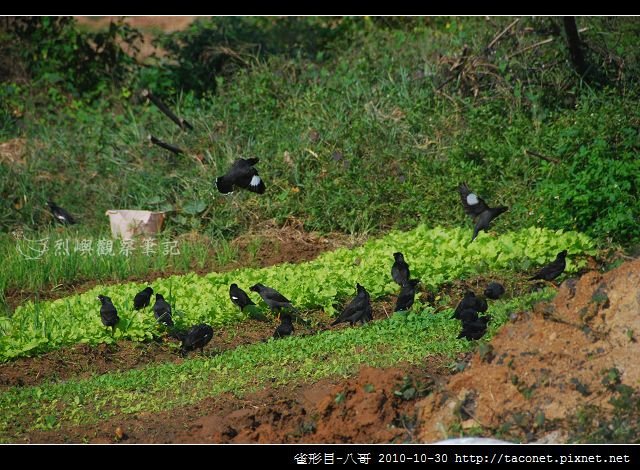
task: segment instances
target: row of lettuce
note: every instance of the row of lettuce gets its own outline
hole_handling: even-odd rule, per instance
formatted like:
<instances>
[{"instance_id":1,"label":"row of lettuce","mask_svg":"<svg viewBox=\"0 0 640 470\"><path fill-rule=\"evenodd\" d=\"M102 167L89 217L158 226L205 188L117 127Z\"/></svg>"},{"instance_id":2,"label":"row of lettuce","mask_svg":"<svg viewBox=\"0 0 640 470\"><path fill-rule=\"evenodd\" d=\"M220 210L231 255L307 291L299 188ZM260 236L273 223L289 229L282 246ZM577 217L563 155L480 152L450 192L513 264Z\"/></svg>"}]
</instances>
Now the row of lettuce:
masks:
<instances>
[{"instance_id":1,"label":"row of lettuce","mask_svg":"<svg viewBox=\"0 0 640 470\"><path fill-rule=\"evenodd\" d=\"M569 252L567 272L574 272L586 262L580 255L595 255L594 242L582 233L557 231L533 227L497 236L482 234L471 244L469 230L458 229L430 228L422 225L409 232L393 232L353 249L340 249L326 253L312 261L294 265L286 264L260 269L241 269L229 272L198 275L194 273L157 279L150 283L155 291L164 295L174 308L174 320L180 329L202 321L217 327L247 319L247 315L230 302L228 291L230 284L234 282L247 291L250 286L259 282L276 289L289 298L296 307L303 310L322 309L332 315L348 297L354 295L356 282L364 285L374 299L397 292L399 287L391 280L390 271L395 251L403 252L411 268L411 276L422 280L424 287L435 288L446 282L476 274L500 271L528 271L550 261L564 248ZM144 341L163 333L149 309L134 312L132 299L146 284L133 282L119 285L98 286L84 293L48 302L29 302L17 308L11 318L0 318L0 362L23 356L33 356L62 346L84 343L94 344L122 339ZM111 297L121 319L113 337L100 322L98 294ZM254 300L266 310L265 306L255 293Z\"/></svg>"}]
</instances>

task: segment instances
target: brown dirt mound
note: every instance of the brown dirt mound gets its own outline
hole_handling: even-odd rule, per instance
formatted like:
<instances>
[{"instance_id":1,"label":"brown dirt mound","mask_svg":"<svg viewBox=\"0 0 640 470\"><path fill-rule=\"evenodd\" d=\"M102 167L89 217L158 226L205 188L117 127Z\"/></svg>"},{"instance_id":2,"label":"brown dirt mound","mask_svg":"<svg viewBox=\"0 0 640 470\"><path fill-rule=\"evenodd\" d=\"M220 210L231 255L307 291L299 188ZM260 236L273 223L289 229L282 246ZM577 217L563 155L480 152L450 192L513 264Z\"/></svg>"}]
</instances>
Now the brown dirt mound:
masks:
<instances>
[{"instance_id":1,"label":"brown dirt mound","mask_svg":"<svg viewBox=\"0 0 640 470\"><path fill-rule=\"evenodd\" d=\"M582 406L588 404L606 408L612 393L602 383L604 372L616 367L620 372L622 384L637 386L640 376L640 368L636 359L639 349L632 332L640 332L640 292L640 258L603 275L597 272L590 272L578 280L570 279L563 283L553 302L538 304L533 313L521 312L513 316L513 322L504 326L493 339L488 349L483 348L473 355L470 368L452 378L445 388L421 402L419 442L431 442L459 434L460 430L479 429L482 434L507 433L515 440L528 441L548 437L553 430L553 442L564 442L568 437L563 423Z\"/></svg>"}]
</instances>

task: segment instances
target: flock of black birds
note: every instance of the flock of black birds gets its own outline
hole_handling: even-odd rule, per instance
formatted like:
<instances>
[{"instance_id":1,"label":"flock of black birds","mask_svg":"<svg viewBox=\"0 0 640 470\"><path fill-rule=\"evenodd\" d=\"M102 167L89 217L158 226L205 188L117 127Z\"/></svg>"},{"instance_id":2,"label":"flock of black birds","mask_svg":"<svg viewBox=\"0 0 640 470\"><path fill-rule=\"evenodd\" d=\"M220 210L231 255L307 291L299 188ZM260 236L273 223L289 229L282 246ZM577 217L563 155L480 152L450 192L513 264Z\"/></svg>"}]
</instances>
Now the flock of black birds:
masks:
<instances>
[{"instance_id":1,"label":"flock of black birds","mask_svg":"<svg viewBox=\"0 0 640 470\"><path fill-rule=\"evenodd\" d=\"M171 306L160 293L156 293L156 299L153 309L155 320L170 330L169 335L181 341L183 354L198 348L202 350L213 338L213 330L211 326L204 324L195 325L186 331L177 330L174 325ZM215 186L222 195L232 194L236 187L258 194L265 194L266 186L255 167L260 158L237 158L227 172L215 179ZM473 291L467 291L457 306L452 317L461 321L462 329L458 337L476 341L485 334L490 317L479 313L486 313L488 308L486 300L476 296ZM508 210L507 206L490 207L463 182L457 187L464 212L474 220L472 243L482 230L487 231L492 221ZM257 283L248 289L257 293L271 310L277 313L280 323L273 334L274 338L286 337L294 333L293 318L289 313L281 314L283 308L299 313L290 300L273 288ZM396 251L390 277L401 287L396 302L394 312L408 311L413 305L417 286L421 281L417 279L411 279L409 266L402 253ZM348 322L352 326L358 323L364 324L373 319L370 295L362 284L357 283L355 296L343 309L331 326ZM553 262L539 270L530 280L541 280L549 283L565 270L567 250L562 250ZM101 319L105 327L111 327L113 336L119 319L117 311L110 298L99 294ZM142 96L148 98L167 116L184 130L194 128L186 121L178 117L159 99L148 90L143 90ZM242 310L255 304L246 292L233 282L228 291L232 302ZM77 219L50 199L47 203L55 221L64 225L74 225ZM135 296L133 302L135 311L150 306L153 288L147 287ZM487 299L496 300L505 293L504 286L492 281L483 292ZM180 149L150 136L151 141L175 153L181 153Z\"/></svg>"},{"instance_id":2,"label":"flock of black birds","mask_svg":"<svg viewBox=\"0 0 640 470\"><path fill-rule=\"evenodd\" d=\"M186 331L181 331L175 328L173 323L171 306L160 293L156 293L156 300L153 307L154 316L158 323L163 324L170 329L170 335L182 342L181 352L183 356L188 352L198 348L202 351L204 347L213 337L213 330L211 326L204 324L199 324L192 327ZM119 319L119 317L110 297L99 295L98 298L101 303L101 307L100 312L103 325L112 329L112 336ZM135 295L133 302L133 306L134 310L140 310L149 306L151 302L151 298L153 291L152 287L147 287Z\"/></svg>"},{"instance_id":3,"label":"flock of black birds","mask_svg":"<svg viewBox=\"0 0 640 470\"><path fill-rule=\"evenodd\" d=\"M461 321L462 327L458 339L479 340L485 333L491 316L482 314L487 312L488 306L485 299L477 296L472 290L467 292L457 306L452 317ZM175 330L170 304L158 293L153 308L154 316L158 322L171 329L170 335L182 342L182 355L197 348L203 349L213 336L213 328L205 324L195 325L187 331ZM237 187L259 194L264 194L266 186L255 168L259 158L238 158L227 173L216 179L216 186L221 194L229 194ZM475 222L472 243L480 231L487 231L492 221L507 210L507 206L489 207L484 200L471 191L465 182L457 187L464 210ZM289 299L273 288L257 283L248 290L258 293L267 306L278 315L280 322L273 335L274 339L285 337L294 333L293 318L289 313L281 314L282 308L298 312ZM402 253L396 251L391 269L391 277L401 288L396 301L395 312L406 311L412 308L419 279L411 279L409 266ZM373 319L370 295L359 282L356 287L356 295L343 309L341 313L331 326L347 322L352 326L358 323L364 324ZM558 277L565 269L567 250L562 250L553 262L539 270L530 280L540 280L549 282ZM117 312L109 297L99 295L102 304L100 312L103 324L112 328L112 335L119 318ZM246 292L233 282L229 289L230 300L242 310L254 303ZM76 222L68 212L49 201L49 207L56 220L64 224L72 224ZM134 306L136 310L149 306L153 289L148 287L134 297ZM484 291L484 297L493 300L500 298L505 292L504 286L496 282L491 282Z\"/></svg>"}]
</instances>

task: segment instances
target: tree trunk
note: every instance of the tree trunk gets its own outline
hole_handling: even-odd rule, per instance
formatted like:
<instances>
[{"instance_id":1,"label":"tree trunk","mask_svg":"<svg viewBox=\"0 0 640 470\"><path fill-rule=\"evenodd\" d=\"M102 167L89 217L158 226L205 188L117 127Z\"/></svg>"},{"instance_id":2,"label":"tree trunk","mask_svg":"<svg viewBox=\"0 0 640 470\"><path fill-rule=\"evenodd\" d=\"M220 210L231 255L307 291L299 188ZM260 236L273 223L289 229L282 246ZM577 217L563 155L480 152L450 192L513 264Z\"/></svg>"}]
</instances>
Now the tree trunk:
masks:
<instances>
[{"instance_id":1,"label":"tree trunk","mask_svg":"<svg viewBox=\"0 0 640 470\"><path fill-rule=\"evenodd\" d=\"M577 72L582 76L584 75L587 69L581 47L581 42L578 33L575 17L571 16L566 16L563 18L565 31L568 43L571 59L572 62Z\"/></svg>"}]
</instances>

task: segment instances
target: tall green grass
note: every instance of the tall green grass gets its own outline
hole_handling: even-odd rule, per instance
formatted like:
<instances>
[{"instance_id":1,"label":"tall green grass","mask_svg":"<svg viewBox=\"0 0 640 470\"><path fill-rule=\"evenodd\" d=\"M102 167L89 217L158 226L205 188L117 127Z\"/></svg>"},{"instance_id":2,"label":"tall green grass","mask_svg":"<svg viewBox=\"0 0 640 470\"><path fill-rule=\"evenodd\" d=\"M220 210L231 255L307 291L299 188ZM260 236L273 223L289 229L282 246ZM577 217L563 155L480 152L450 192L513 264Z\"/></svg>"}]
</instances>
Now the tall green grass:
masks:
<instances>
[{"instance_id":1,"label":"tall green grass","mask_svg":"<svg viewBox=\"0 0 640 470\"><path fill-rule=\"evenodd\" d=\"M133 241L133 248L129 251L120 239L113 240L110 233L93 232L85 228L70 227L63 229L25 233L17 237L0 233L0 259L4 260L0 267L0 304L8 291L21 292L33 298L52 295L58 289L72 283L118 281L155 274L161 276L170 273L184 273L196 269L209 269L231 263L237 258L238 253L226 240L214 241L206 237L173 236L167 233L152 239L139 238ZM80 243L88 240L92 245L83 251ZM105 243L111 242L111 252Z\"/></svg>"},{"instance_id":2,"label":"tall green grass","mask_svg":"<svg viewBox=\"0 0 640 470\"><path fill-rule=\"evenodd\" d=\"M640 112L636 105L639 88L633 80L600 87L578 78L566 59L566 47L551 18L522 19L515 30L497 43L494 55L484 56L484 48L512 19L438 18L412 21L357 20L353 31L337 42L326 41L321 55L275 53L259 56L230 75L218 74L216 94L199 98L193 93L157 89L170 95L167 102L196 129L183 133L153 106L138 99L134 88L89 105L79 100L50 114L31 110L37 118L26 120L24 134L29 140L25 167L0 164L0 192L7 211L0 211L0 225L7 229L24 224L36 230L49 222L39 208L48 196L81 217L83 224L98 233L105 227L104 210L111 208L170 209L168 228L179 233L196 229L215 239L229 239L262 220L296 218L309 230L375 234L393 228L410 229L421 223L456 227L466 221L455 188L464 180L490 204L511 206L503 222L509 230L536 225L585 231L598 240L626 243L637 238L637 208L628 202L637 199L636 170L637 128ZM582 40L623 55L629 67L638 65L637 48L630 47L638 22L582 18L589 27ZM223 198L213 188L213 179L227 169L235 157L252 155L260 157L259 170L268 188L263 197L241 192ZM568 180L576 167L580 167L583 185L558 200L549 188ZM605 147L608 160L624 159L624 171L601 168L583 155ZM175 156L145 141L150 132L187 150L185 155ZM612 192L593 184L592 175L604 170L607 181L624 174L626 184ZM441 88L466 43L471 58L459 76ZM555 41L513 57L514 53L552 34ZM27 199L20 210L11 209L13 198ZM557 165L531 155L527 150L552 157ZM599 203L588 212L584 199Z\"/></svg>"}]
</instances>

